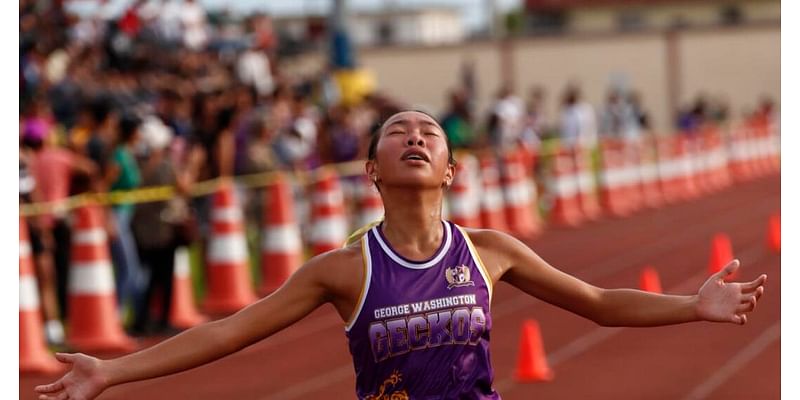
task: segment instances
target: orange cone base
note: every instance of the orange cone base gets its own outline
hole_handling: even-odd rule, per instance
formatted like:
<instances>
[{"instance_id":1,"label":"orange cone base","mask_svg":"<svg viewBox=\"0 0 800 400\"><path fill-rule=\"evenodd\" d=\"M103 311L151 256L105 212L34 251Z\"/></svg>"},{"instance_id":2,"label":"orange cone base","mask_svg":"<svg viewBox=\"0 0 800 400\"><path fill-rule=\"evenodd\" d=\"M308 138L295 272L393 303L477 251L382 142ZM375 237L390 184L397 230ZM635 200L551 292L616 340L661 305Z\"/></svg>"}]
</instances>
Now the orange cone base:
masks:
<instances>
[{"instance_id":1,"label":"orange cone base","mask_svg":"<svg viewBox=\"0 0 800 400\"><path fill-rule=\"evenodd\" d=\"M33 337L31 333L38 332L43 332L42 325L39 319L38 312L28 312L19 312L19 327L20 331L19 342L19 369L20 373L41 373L45 374L54 373L64 370L62 366L47 349L42 338Z\"/></svg>"},{"instance_id":2,"label":"orange cone base","mask_svg":"<svg viewBox=\"0 0 800 400\"><path fill-rule=\"evenodd\" d=\"M515 380L519 382L534 382L549 381L554 378L554 374L548 365L542 342L541 336L538 323L533 320L528 320L523 323L520 341L520 345L516 369L514 375Z\"/></svg>"},{"instance_id":3,"label":"orange cone base","mask_svg":"<svg viewBox=\"0 0 800 400\"><path fill-rule=\"evenodd\" d=\"M300 254L272 253L262 253L261 266L262 264L262 283L257 290L261 294L268 294L273 292L285 283L301 263Z\"/></svg>"},{"instance_id":4,"label":"orange cone base","mask_svg":"<svg viewBox=\"0 0 800 400\"><path fill-rule=\"evenodd\" d=\"M131 351L135 349L135 342L124 333L117 313L116 302L113 294L105 295L71 295L69 300L70 316L67 342L76 349L87 352L100 351Z\"/></svg>"},{"instance_id":5,"label":"orange cone base","mask_svg":"<svg viewBox=\"0 0 800 400\"><path fill-rule=\"evenodd\" d=\"M229 314L237 311L254 302L256 298L250 287L250 282L246 265L242 264L237 266L231 265L225 266L219 265L208 268L208 277L209 289L203 307L206 312L214 314Z\"/></svg>"},{"instance_id":6,"label":"orange cone base","mask_svg":"<svg viewBox=\"0 0 800 400\"><path fill-rule=\"evenodd\" d=\"M170 324L175 327L181 329L187 329L208 321L208 317L201 314L197 311L193 303L193 297L191 291L190 284L187 280L180 284L176 283L173 288L173 298L170 310Z\"/></svg>"}]
</instances>

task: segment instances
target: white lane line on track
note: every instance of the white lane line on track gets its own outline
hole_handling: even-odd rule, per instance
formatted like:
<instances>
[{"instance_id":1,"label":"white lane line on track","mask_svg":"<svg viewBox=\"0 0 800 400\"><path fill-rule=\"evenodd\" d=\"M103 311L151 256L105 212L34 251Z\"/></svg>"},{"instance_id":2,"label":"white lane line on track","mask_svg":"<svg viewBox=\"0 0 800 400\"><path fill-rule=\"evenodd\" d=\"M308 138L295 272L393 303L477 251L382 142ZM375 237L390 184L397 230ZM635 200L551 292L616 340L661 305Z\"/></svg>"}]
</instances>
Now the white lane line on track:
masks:
<instances>
[{"instance_id":1,"label":"white lane line on track","mask_svg":"<svg viewBox=\"0 0 800 400\"><path fill-rule=\"evenodd\" d=\"M556 350L547 356L549 366L552 368L575 357L576 357L587 351L592 347L622 332L628 328L622 327L598 327L586 334L579 337ZM699 286L707 277L706 273L696 274L690 278L671 288L666 292L673 293L678 293L700 288ZM743 266L760 261L760 256L766 255L763 247L760 243L736 255L740 260ZM507 377L494 385L495 390L501 394L507 392L516 386L516 383L512 377Z\"/></svg>"},{"instance_id":2,"label":"white lane line on track","mask_svg":"<svg viewBox=\"0 0 800 400\"><path fill-rule=\"evenodd\" d=\"M705 399L748 363L761 353L774 342L780 338L780 320L766 330L755 340L746 347L737 353L710 377L705 381L693 389L685 398L685 400L698 400Z\"/></svg>"}]
</instances>

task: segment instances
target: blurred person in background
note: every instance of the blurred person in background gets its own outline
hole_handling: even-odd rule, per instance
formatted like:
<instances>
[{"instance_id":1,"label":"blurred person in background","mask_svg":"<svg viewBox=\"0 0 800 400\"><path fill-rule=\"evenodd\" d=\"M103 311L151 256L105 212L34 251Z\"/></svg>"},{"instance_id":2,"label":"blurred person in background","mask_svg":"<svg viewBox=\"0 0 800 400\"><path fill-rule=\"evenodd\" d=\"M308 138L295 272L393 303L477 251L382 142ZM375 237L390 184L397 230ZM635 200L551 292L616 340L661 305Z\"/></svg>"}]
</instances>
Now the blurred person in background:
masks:
<instances>
[{"instance_id":1,"label":"blurred person in background","mask_svg":"<svg viewBox=\"0 0 800 400\"><path fill-rule=\"evenodd\" d=\"M147 187L158 186L176 186L177 195L169 200L138 204L132 218L131 226L142 266L150 273L145 292L136 306L135 319L130 331L136 335L156 333L165 333L170 330L169 319L172 296L175 251L177 247L187 245L182 226L188 218L188 204L182 194L186 192L187 184L176 171L177 167L168 152L173 133L157 117L151 116L146 118L142 125L141 134L145 152L141 166L142 185ZM156 305L157 315L152 313L155 298L161 301Z\"/></svg>"},{"instance_id":2,"label":"blurred person in background","mask_svg":"<svg viewBox=\"0 0 800 400\"><path fill-rule=\"evenodd\" d=\"M525 111L524 106L524 101L514 94L513 88L510 84L506 84L499 90L495 101L491 109L487 126L489 140L495 151L503 152L513 148L518 144L521 138L523 120Z\"/></svg>"},{"instance_id":3,"label":"blurred person in background","mask_svg":"<svg viewBox=\"0 0 800 400\"><path fill-rule=\"evenodd\" d=\"M763 96L760 101L756 111L752 113L749 118L752 123L768 125L780 120L774 102L771 97Z\"/></svg>"},{"instance_id":4,"label":"blurred person in background","mask_svg":"<svg viewBox=\"0 0 800 400\"><path fill-rule=\"evenodd\" d=\"M639 125L641 130L645 133L649 133L652 127L651 124L651 118L648 112L644 107L642 102L641 95L638 91L631 91L629 94L629 101L633 109L634 113Z\"/></svg>"},{"instance_id":5,"label":"blurred person in background","mask_svg":"<svg viewBox=\"0 0 800 400\"><path fill-rule=\"evenodd\" d=\"M689 107L680 112L677 123L677 127L682 134L689 136L694 136L709 120L709 106L708 102L704 96L701 95L697 97L692 106Z\"/></svg>"},{"instance_id":6,"label":"blurred person in background","mask_svg":"<svg viewBox=\"0 0 800 400\"><path fill-rule=\"evenodd\" d=\"M602 113L600 134L605 137L622 140L633 143L638 141L640 134L640 125L634 108L621 88L613 88L608 93L607 100Z\"/></svg>"},{"instance_id":7,"label":"blurred person in background","mask_svg":"<svg viewBox=\"0 0 800 400\"><path fill-rule=\"evenodd\" d=\"M58 207L38 217L29 217L31 241L33 246L38 279L41 289L42 307L45 318L45 333L49 342L56 344L63 342L63 330L58 316L67 319L67 293L70 261L71 231L66 212ZM95 165L88 159L58 146L51 134L49 126L39 120L33 119L24 122L21 155L30 183L28 200L56 203L67 199L71 190L71 177L75 174L83 174L89 177L95 176L97 172Z\"/></svg>"},{"instance_id":8,"label":"blurred person in background","mask_svg":"<svg viewBox=\"0 0 800 400\"><path fill-rule=\"evenodd\" d=\"M448 108L441 119L443 128L454 149L468 148L473 145L475 137L475 131L472 125L472 119L469 110L469 99L467 90L461 88L457 88L450 91L448 96L449 100Z\"/></svg>"},{"instance_id":9,"label":"blurred person in background","mask_svg":"<svg viewBox=\"0 0 800 400\"><path fill-rule=\"evenodd\" d=\"M194 0L184 0L179 9L179 16L182 29L182 36L183 44L186 48L197 51L204 49L208 41L208 31L206 13L203 7Z\"/></svg>"},{"instance_id":10,"label":"blurred person in background","mask_svg":"<svg viewBox=\"0 0 800 400\"><path fill-rule=\"evenodd\" d=\"M569 85L564 94L563 103L560 116L560 144L568 148L572 148L579 145L586 148L593 148L597 143L598 139L597 122L594 107L586 101L582 100L580 89L574 85Z\"/></svg>"},{"instance_id":11,"label":"blurred person in background","mask_svg":"<svg viewBox=\"0 0 800 400\"><path fill-rule=\"evenodd\" d=\"M111 210L113 216L111 242L111 252L113 263L115 267L115 279L117 298L120 312L124 312L126 307L135 308L143 294L147 278L145 273L142 269L138 255L135 238L131 229L131 221L135 207L133 203L120 203L112 206ZM132 115L126 115L119 119L118 140L113 150L110 161L104 175L104 179L110 191L129 191L141 186L141 173L136 158L141 137L140 130L141 119Z\"/></svg>"},{"instance_id":12,"label":"blurred person in background","mask_svg":"<svg viewBox=\"0 0 800 400\"><path fill-rule=\"evenodd\" d=\"M551 128L550 123L547 119L545 112L545 92L543 87L539 86L535 86L531 88L526 107L521 137L523 143L527 146L536 149L538 149L542 139L546 138Z\"/></svg>"}]
</instances>

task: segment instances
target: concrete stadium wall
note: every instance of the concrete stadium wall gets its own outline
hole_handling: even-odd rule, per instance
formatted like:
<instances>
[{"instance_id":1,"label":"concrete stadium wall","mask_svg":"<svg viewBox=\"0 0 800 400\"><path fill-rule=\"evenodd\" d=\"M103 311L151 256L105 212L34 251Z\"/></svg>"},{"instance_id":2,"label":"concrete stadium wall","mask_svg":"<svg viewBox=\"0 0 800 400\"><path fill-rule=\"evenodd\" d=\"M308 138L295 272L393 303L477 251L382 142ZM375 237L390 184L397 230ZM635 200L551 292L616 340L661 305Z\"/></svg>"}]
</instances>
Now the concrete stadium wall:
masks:
<instances>
[{"instance_id":1,"label":"concrete stadium wall","mask_svg":"<svg viewBox=\"0 0 800 400\"><path fill-rule=\"evenodd\" d=\"M668 36L662 33L587 35L552 38L527 38L511 40L508 45L510 51L505 53L500 42L476 42L440 47L403 47L360 49L359 62L375 74L380 89L414 106L427 108L437 112L445 111L447 91L459 84L461 67L464 62L474 62L477 80L479 116L483 117L500 85L509 77L519 94L526 98L532 85L541 85L546 91L546 113L554 121L565 88L571 81L581 85L584 97L597 107L602 105L611 82L622 82L628 87L640 92L644 106L650 112L655 130L671 130L673 119L670 103L671 92L679 105L685 105L701 93L727 100L733 117L740 117L742 112L752 109L762 95L770 96L777 102L780 98L780 27L777 23L758 26L679 32L676 37L673 64L677 86L670 91L669 85L670 61ZM323 60L319 55L312 55L292 62L297 71L312 71L315 64L319 69Z\"/></svg>"}]
</instances>

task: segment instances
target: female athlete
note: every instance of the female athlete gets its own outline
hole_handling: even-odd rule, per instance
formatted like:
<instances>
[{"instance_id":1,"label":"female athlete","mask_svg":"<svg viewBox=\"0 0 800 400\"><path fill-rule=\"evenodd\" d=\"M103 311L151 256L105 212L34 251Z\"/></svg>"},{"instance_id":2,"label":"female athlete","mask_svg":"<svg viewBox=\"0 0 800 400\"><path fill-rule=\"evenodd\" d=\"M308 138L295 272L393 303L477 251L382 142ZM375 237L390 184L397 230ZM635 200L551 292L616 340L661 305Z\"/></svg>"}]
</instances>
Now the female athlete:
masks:
<instances>
[{"instance_id":1,"label":"female athlete","mask_svg":"<svg viewBox=\"0 0 800 400\"><path fill-rule=\"evenodd\" d=\"M455 165L442 128L431 116L417 111L403 111L390 117L371 141L365 172L381 192L385 210L385 220L368 229L360 238L344 248L313 257L276 292L226 318L195 327L150 348L115 359L102 360L82 354L57 354L58 360L71 365L71 370L56 382L35 388L43 400L91 400L110 386L177 373L205 364L247 347L291 325L325 303L331 302L343 320L356 374L356 394L359 399L391 398L396 399L500 399L492 385L493 374L489 356L489 338L492 325L490 306L493 286L501 279L531 295L605 326L655 326L698 321L711 321L744 324L764 290L766 274L749 283L727 283L722 280L740 266L736 259L708 279L695 295L684 296L656 294L632 289L604 289L588 284L549 265L527 246L508 234L491 230L465 229L441 219L443 194L454 178Z\"/></svg>"}]
</instances>

